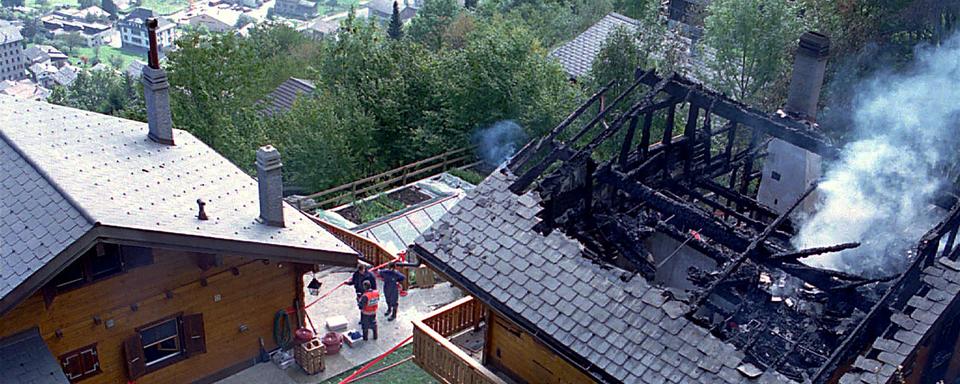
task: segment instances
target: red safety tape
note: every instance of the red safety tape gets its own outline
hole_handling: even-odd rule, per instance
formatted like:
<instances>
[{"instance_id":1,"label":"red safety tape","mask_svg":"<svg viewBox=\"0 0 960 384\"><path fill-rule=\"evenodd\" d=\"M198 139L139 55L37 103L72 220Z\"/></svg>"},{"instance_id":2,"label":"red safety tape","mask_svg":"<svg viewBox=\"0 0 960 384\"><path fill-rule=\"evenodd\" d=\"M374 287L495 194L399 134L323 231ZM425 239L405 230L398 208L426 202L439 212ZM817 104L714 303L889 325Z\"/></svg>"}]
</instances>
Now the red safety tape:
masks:
<instances>
[{"instance_id":1,"label":"red safety tape","mask_svg":"<svg viewBox=\"0 0 960 384\"><path fill-rule=\"evenodd\" d=\"M405 344L412 339L413 335L411 335L381 355L376 358L365 365L343 380L338 383L341 384L347 384L353 381L358 375L362 373Z\"/></svg>"},{"instance_id":2,"label":"red safety tape","mask_svg":"<svg viewBox=\"0 0 960 384\"><path fill-rule=\"evenodd\" d=\"M305 306L304 309L306 309L312 306L323 299L331 295L335 291L340 288L346 285L349 281L342 282L332 289ZM370 269L371 273L372 272L381 268L392 262L398 261L399 260L403 261L403 252L401 255L396 257L394 260L389 261L377 266Z\"/></svg>"}]
</instances>

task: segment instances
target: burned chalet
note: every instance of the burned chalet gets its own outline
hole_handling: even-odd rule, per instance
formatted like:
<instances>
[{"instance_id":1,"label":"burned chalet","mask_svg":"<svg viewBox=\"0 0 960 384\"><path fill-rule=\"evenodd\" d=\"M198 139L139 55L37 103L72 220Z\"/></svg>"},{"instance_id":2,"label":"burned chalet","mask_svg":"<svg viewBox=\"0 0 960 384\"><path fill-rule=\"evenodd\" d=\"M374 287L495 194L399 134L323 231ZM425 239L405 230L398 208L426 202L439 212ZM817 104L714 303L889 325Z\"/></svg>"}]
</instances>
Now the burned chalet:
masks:
<instances>
[{"instance_id":1,"label":"burned chalet","mask_svg":"<svg viewBox=\"0 0 960 384\"><path fill-rule=\"evenodd\" d=\"M936 203L943 218L901 256L910 261L906 269L895 274L868 277L811 266L798 261L807 256L857 248L858 242L798 250L791 241L798 231L797 214L814 208L821 160L837 158L839 150L819 133L814 121L830 40L813 32L801 36L787 104L773 115L732 100L681 77L639 70L621 95L607 95L604 107L595 107L608 88L601 89L547 135L526 145L417 240L412 250L421 261L467 291L472 296L415 323L415 361L438 378L455 382L613 382L648 383L740 382L884 383L954 381L960 373L960 357L955 353L960 329L960 265L955 241L960 223L960 208L948 192ZM466 348L456 343L460 333L485 328L482 349Z\"/></svg>"}]
</instances>

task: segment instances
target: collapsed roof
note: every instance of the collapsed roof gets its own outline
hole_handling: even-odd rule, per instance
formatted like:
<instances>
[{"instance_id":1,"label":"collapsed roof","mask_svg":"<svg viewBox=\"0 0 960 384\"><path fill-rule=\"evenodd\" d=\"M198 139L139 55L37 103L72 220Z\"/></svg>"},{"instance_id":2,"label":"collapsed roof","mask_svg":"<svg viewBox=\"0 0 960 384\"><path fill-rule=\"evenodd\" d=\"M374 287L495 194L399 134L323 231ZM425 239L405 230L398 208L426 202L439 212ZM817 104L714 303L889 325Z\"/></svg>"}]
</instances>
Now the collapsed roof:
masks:
<instances>
[{"instance_id":1,"label":"collapsed roof","mask_svg":"<svg viewBox=\"0 0 960 384\"><path fill-rule=\"evenodd\" d=\"M938 320L957 310L953 299L960 290L960 273L953 245L960 222L960 209L954 208L905 255L910 265L903 273L870 278L801 264L801 257L858 247L857 243L799 250L790 243L797 228L790 216L815 189L815 184L773 207L757 199L758 166L767 156L768 143L780 141L830 160L839 152L803 119L765 114L676 75L663 77L640 70L630 87L591 118L585 115L607 90L599 91L545 137L531 143L473 191L417 241L413 250L429 263L599 380L628 382L761 381L829 382L846 373L846 380L887 380L907 361ZM945 197L943 207L952 207L955 201ZM579 123L580 131L566 131Z\"/></svg>"}]
</instances>

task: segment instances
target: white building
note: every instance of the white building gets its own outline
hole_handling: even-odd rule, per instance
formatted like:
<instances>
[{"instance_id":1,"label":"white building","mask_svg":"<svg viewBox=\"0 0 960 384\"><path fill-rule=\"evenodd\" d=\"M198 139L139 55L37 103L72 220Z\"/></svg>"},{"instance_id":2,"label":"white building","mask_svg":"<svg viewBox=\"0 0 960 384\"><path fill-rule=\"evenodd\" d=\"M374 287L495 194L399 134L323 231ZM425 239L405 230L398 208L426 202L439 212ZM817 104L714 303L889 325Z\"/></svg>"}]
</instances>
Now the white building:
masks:
<instances>
[{"instance_id":1,"label":"white building","mask_svg":"<svg viewBox=\"0 0 960 384\"><path fill-rule=\"evenodd\" d=\"M169 20L160 16L155 12L151 10L143 8L137 8L121 20L118 24L121 35L122 46L126 48L140 49L145 50L149 49L149 40L147 32L146 20L151 17L155 17L158 19L157 40L158 47L163 50L172 46L175 39L175 24Z\"/></svg>"},{"instance_id":2,"label":"white building","mask_svg":"<svg viewBox=\"0 0 960 384\"><path fill-rule=\"evenodd\" d=\"M7 80L18 80L24 77L25 68L23 55L22 44L23 39L18 28L5 21L0 20L0 81Z\"/></svg>"}]
</instances>

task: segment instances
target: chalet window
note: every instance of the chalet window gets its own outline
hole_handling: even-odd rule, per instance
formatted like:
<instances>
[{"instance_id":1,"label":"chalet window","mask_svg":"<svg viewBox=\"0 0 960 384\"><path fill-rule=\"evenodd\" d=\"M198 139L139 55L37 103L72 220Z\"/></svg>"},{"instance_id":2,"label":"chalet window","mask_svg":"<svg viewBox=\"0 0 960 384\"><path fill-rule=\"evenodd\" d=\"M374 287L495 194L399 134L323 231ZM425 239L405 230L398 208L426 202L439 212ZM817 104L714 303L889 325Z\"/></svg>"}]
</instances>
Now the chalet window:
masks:
<instances>
[{"instance_id":1,"label":"chalet window","mask_svg":"<svg viewBox=\"0 0 960 384\"><path fill-rule=\"evenodd\" d=\"M76 261L67 267L53 279L50 285L56 292L60 292L78 287L116 275L130 269L151 264L153 260L151 248L139 247L100 243L85 253Z\"/></svg>"},{"instance_id":2,"label":"chalet window","mask_svg":"<svg viewBox=\"0 0 960 384\"><path fill-rule=\"evenodd\" d=\"M60 356L60 362L63 370L67 378L73 383L77 382L95 375L101 372L96 344L93 344L67 353Z\"/></svg>"},{"instance_id":3,"label":"chalet window","mask_svg":"<svg viewBox=\"0 0 960 384\"><path fill-rule=\"evenodd\" d=\"M134 380L144 375L194 355L206 352L202 314L192 314L190 315L179 315L146 325L137 329L137 334L130 337L124 342L124 349L127 366L128 378Z\"/></svg>"}]
</instances>

